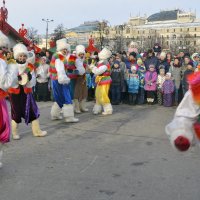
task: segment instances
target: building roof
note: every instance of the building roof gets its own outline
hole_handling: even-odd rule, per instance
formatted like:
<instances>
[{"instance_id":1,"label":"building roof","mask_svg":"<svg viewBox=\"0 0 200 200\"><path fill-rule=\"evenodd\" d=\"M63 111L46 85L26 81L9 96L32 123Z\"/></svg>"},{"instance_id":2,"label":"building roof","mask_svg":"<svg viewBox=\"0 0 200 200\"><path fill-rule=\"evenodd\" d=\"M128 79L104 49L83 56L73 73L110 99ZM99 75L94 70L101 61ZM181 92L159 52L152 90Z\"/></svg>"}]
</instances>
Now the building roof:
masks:
<instances>
[{"instance_id":1,"label":"building roof","mask_svg":"<svg viewBox=\"0 0 200 200\"><path fill-rule=\"evenodd\" d=\"M80 26L73 28L67 30L67 32L72 31L70 32L85 33L90 32L98 30L98 22L95 23L93 22L90 23L88 22L85 23L80 25Z\"/></svg>"},{"instance_id":2,"label":"building roof","mask_svg":"<svg viewBox=\"0 0 200 200\"><path fill-rule=\"evenodd\" d=\"M172 10L170 11L162 11L158 13L152 14L154 15L149 16L147 20L148 20L148 22L162 21L177 20L178 16L178 12L179 14L180 10Z\"/></svg>"},{"instance_id":3,"label":"building roof","mask_svg":"<svg viewBox=\"0 0 200 200\"><path fill-rule=\"evenodd\" d=\"M22 42L27 46L28 46L29 48L32 43L29 39L24 36L23 36L12 27L7 21L8 15L8 11L6 7L5 6L5 1L3 1L3 7L0 8L0 29L5 35L10 36L17 42L15 43ZM42 50L39 48L38 48L34 43L32 48L36 51L34 52L38 52Z\"/></svg>"},{"instance_id":4,"label":"building roof","mask_svg":"<svg viewBox=\"0 0 200 200\"><path fill-rule=\"evenodd\" d=\"M170 28L185 28L196 27L200 27L200 22L193 22L189 23L175 23L159 24L148 24L137 26L136 26L133 28L140 29L155 29Z\"/></svg>"}]
</instances>

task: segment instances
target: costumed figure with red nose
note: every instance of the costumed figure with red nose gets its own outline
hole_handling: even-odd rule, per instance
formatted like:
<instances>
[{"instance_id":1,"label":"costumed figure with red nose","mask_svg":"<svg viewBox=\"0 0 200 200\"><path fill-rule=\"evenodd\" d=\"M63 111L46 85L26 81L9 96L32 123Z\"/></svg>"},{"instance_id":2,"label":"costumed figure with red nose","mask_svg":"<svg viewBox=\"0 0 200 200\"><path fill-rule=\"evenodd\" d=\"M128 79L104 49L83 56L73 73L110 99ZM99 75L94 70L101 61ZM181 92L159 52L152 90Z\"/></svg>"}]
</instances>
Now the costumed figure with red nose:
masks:
<instances>
[{"instance_id":1,"label":"costumed figure with red nose","mask_svg":"<svg viewBox=\"0 0 200 200\"><path fill-rule=\"evenodd\" d=\"M10 99L11 106L12 130L13 139L18 140L20 139L20 136L18 132L18 125L22 122L22 118L24 118L27 125L31 122L32 128L32 132L35 137L42 137L46 136L47 132L40 129L39 119L39 115L40 116L38 107L35 101L32 92L32 88L36 85L35 69L34 65L31 63L34 63L34 53L32 52L29 53L26 46L20 43L16 45L13 47L14 57L16 61L16 63L9 64L8 67L14 67L17 69L18 73L18 80L15 85L14 85L8 90ZM31 55L31 57L28 56Z\"/></svg>"},{"instance_id":2,"label":"costumed figure with red nose","mask_svg":"<svg viewBox=\"0 0 200 200\"><path fill-rule=\"evenodd\" d=\"M70 46L67 42L65 38L59 40L58 40L57 39L56 45L57 43L57 51L53 56L50 64L50 68L49 73L50 71L50 77L52 81L52 87L54 99L55 101L52 107L51 112L51 116L52 120L59 120L63 118L64 116L65 122L77 122L80 120L74 117L74 109L72 99L70 92L70 79L68 75L68 66L67 55L69 54L70 50Z\"/></svg>"},{"instance_id":3,"label":"costumed figure with red nose","mask_svg":"<svg viewBox=\"0 0 200 200\"><path fill-rule=\"evenodd\" d=\"M3 144L8 143L10 140L10 135L11 131L10 124L10 118L8 112L6 101L6 97L8 96L7 90L10 86L11 87L16 84L17 80L17 73L18 73L15 67L14 68L12 67L8 68L6 61L2 53L0 53L0 168L2 167L2 163L1 161L3 152L2 150ZM9 46L9 41L7 37L0 31L0 48L4 48Z\"/></svg>"},{"instance_id":4,"label":"costumed figure with red nose","mask_svg":"<svg viewBox=\"0 0 200 200\"><path fill-rule=\"evenodd\" d=\"M166 126L166 132L169 137L172 144L172 145L180 151L186 151L190 148L193 143L193 141L199 142L200 140L200 125L199 121L200 109L200 72L196 72L188 77L188 81L190 86L190 90L186 93L182 101L178 107L173 120L170 124Z\"/></svg>"},{"instance_id":5,"label":"costumed figure with red nose","mask_svg":"<svg viewBox=\"0 0 200 200\"><path fill-rule=\"evenodd\" d=\"M108 61L112 54L111 51L106 48L104 48L98 55L100 61L98 62L97 66L91 65L90 64L90 68L96 77L95 81L97 86L96 87L95 98L96 96L96 103L93 109L93 113L95 114L99 114L102 112L103 115L111 115L113 111L112 105L111 105L109 97L109 91L112 80L110 76L111 74L111 67ZM103 113L102 110L102 105L103 107Z\"/></svg>"},{"instance_id":6,"label":"costumed figure with red nose","mask_svg":"<svg viewBox=\"0 0 200 200\"><path fill-rule=\"evenodd\" d=\"M77 57L75 61L76 71L77 69L78 74L75 85L74 93L74 97L75 113L87 112L89 111L86 107L86 101L88 93L88 91L86 83L86 71L85 54L85 47L82 45L78 45L76 48L76 55Z\"/></svg>"}]
</instances>

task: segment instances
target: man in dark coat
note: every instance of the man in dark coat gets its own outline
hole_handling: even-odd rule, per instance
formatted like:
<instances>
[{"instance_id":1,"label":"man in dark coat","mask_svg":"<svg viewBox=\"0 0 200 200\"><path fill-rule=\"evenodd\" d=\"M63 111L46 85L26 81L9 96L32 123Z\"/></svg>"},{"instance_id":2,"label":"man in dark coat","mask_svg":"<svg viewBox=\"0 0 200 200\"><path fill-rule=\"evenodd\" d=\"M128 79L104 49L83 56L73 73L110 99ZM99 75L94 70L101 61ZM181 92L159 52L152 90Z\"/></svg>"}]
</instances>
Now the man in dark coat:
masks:
<instances>
[{"instance_id":1,"label":"man in dark coat","mask_svg":"<svg viewBox=\"0 0 200 200\"><path fill-rule=\"evenodd\" d=\"M149 71L149 66L152 65L154 65L157 71L159 67L159 61L157 57L156 57L154 52L153 49L149 49L147 53L147 58L144 63L147 71L148 69Z\"/></svg>"}]
</instances>

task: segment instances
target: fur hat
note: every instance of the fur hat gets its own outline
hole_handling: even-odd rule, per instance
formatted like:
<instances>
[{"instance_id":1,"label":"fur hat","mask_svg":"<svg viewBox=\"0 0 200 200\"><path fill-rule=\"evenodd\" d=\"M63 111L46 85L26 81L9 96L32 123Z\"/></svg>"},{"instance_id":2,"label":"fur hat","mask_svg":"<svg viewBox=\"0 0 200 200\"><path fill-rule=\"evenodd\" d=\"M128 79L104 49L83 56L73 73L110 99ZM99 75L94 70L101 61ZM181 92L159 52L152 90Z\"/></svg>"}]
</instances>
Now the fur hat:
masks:
<instances>
[{"instance_id":1,"label":"fur hat","mask_svg":"<svg viewBox=\"0 0 200 200\"><path fill-rule=\"evenodd\" d=\"M191 58L194 62L194 58L196 57L200 57L200 55L198 53L194 53L191 57Z\"/></svg>"},{"instance_id":2,"label":"fur hat","mask_svg":"<svg viewBox=\"0 0 200 200\"><path fill-rule=\"evenodd\" d=\"M16 60L18 58L20 54L24 54L27 55L28 58L28 52L27 48L24 44L20 43L19 43L17 44L13 47L14 57Z\"/></svg>"},{"instance_id":3,"label":"fur hat","mask_svg":"<svg viewBox=\"0 0 200 200\"><path fill-rule=\"evenodd\" d=\"M85 54L85 47L83 45L80 45L76 46L76 53L77 55L81 54Z\"/></svg>"},{"instance_id":4,"label":"fur hat","mask_svg":"<svg viewBox=\"0 0 200 200\"><path fill-rule=\"evenodd\" d=\"M162 57L166 58L166 53L165 52L161 52L160 57Z\"/></svg>"},{"instance_id":5,"label":"fur hat","mask_svg":"<svg viewBox=\"0 0 200 200\"><path fill-rule=\"evenodd\" d=\"M70 45L68 44L66 38L64 38L56 41L57 51L62 51L60 50L67 49L69 51L71 51Z\"/></svg>"},{"instance_id":6,"label":"fur hat","mask_svg":"<svg viewBox=\"0 0 200 200\"><path fill-rule=\"evenodd\" d=\"M6 36L0 31L0 47L7 47L8 48L10 44L8 37Z\"/></svg>"},{"instance_id":7,"label":"fur hat","mask_svg":"<svg viewBox=\"0 0 200 200\"><path fill-rule=\"evenodd\" d=\"M105 60L111 57L112 53L109 49L105 48L98 54L99 59L101 60Z\"/></svg>"}]
</instances>

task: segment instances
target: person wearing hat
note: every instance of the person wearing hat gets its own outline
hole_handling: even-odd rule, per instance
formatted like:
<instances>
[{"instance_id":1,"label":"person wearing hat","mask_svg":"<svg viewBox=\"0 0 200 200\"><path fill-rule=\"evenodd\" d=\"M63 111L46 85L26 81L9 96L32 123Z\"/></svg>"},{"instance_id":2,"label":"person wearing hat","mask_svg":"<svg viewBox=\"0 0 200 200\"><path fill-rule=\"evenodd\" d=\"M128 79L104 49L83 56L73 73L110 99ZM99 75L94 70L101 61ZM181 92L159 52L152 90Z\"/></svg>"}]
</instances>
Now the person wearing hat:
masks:
<instances>
[{"instance_id":1,"label":"person wearing hat","mask_svg":"<svg viewBox=\"0 0 200 200\"><path fill-rule=\"evenodd\" d=\"M135 105L136 103L139 87L139 76L138 74L136 65L132 65L131 67L131 71L130 69L127 76L127 82L129 97L129 104L131 105Z\"/></svg>"},{"instance_id":2,"label":"person wearing hat","mask_svg":"<svg viewBox=\"0 0 200 200\"><path fill-rule=\"evenodd\" d=\"M76 48L76 55L77 57L75 63L76 68L78 72L78 76L76 80L74 94L75 114L76 113L86 112L90 111L86 108L86 101L88 93L88 91L86 83L86 69L85 54L85 47L82 45L78 45Z\"/></svg>"},{"instance_id":3,"label":"person wearing hat","mask_svg":"<svg viewBox=\"0 0 200 200\"><path fill-rule=\"evenodd\" d=\"M32 128L32 132L35 137L43 137L47 135L47 132L40 129L39 120L38 120L40 115L39 112L38 108L33 96L32 92L32 88L35 86L36 82L35 71L34 73L35 68L33 64L31 64L28 60L32 62L33 62L33 54L30 55L32 55L29 59L28 57L29 53L26 46L20 43L16 45L15 45L13 49L14 55L16 62L15 64L11 64L7 67L11 67L13 66L17 68L18 72L18 79L17 83L8 90L10 99L11 106L12 130L13 139L17 140L20 139L20 135L18 133L18 124L22 122L21 118L24 118L27 125L31 122Z\"/></svg>"},{"instance_id":4,"label":"person wearing hat","mask_svg":"<svg viewBox=\"0 0 200 200\"><path fill-rule=\"evenodd\" d=\"M111 72L111 80L112 78L111 88L112 104L115 105L116 105L120 104L121 98L121 91L123 87L124 83L124 75L123 71L124 72L120 65L120 62L117 60L115 60Z\"/></svg>"},{"instance_id":5,"label":"person wearing hat","mask_svg":"<svg viewBox=\"0 0 200 200\"><path fill-rule=\"evenodd\" d=\"M140 105L144 104L145 102L145 92L144 88L145 82L145 77L146 69L142 60L143 59L138 59L137 63L138 67L139 83L138 98L137 97L138 102L136 102Z\"/></svg>"},{"instance_id":6,"label":"person wearing hat","mask_svg":"<svg viewBox=\"0 0 200 200\"><path fill-rule=\"evenodd\" d=\"M149 71L149 66L152 65L154 65L156 70L157 70L159 65L159 61L157 57L156 57L154 52L153 49L149 49L147 53L147 57L144 63L147 71L148 69Z\"/></svg>"},{"instance_id":7,"label":"person wearing hat","mask_svg":"<svg viewBox=\"0 0 200 200\"><path fill-rule=\"evenodd\" d=\"M103 115L111 115L113 111L108 94L109 94L110 85L112 81L110 76L111 74L111 67L108 61L112 54L111 51L106 48L104 48L98 55L100 60L97 65L98 66L90 65L90 68L96 77L95 81L97 85L95 95L96 99L96 103L93 109L93 113L95 114L99 114L101 113L101 111ZM104 110L103 113L102 110L102 105Z\"/></svg>"},{"instance_id":8,"label":"person wearing hat","mask_svg":"<svg viewBox=\"0 0 200 200\"><path fill-rule=\"evenodd\" d=\"M16 67L12 67L8 68L5 57L1 54L0 55L0 169L2 166L2 161L1 163L3 153L2 149L4 144L9 142L10 140L11 129L10 128L10 119L7 107L6 99L5 99L8 95L7 91L8 89L9 88L16 84L17 80L18 71L17 71ZM8 48L10 44L9 40L0 30L0 48L2 48L2 49L6 47Z\"/></svg>"},{"instance_id":9,"label":"person wearing hat","mask_svg":"<svg viewBox=\"0 0 200 200\"><path fill-rule=\"evenodd\" d=\"M171 107L173 103L173 95L175 87L174 83L172 79L171 73L167 72L169 73L166 73L165 78L165 80L163 84L162 85L163 101L163 105L166 107Z\"/></svg>"},{"instance_id":10,"label":"person wearing hat","mask_svg":"<svg viewBox=\"0 0 200 200\"><path fill-rule=\"evenodd\" d=\"M200 63L200 57L199 53L194 53L191 57L191 58L193 62L193 66L196 70L197 67Z\"/></svg>"},{"instance_id":11,"label":"person wearing hat","mask_svg":"<svg viewBox=\"0 0 200 200\"><path fill-rule=\"evenodd\" d=\"M157 73L154 65L151 64L149 67L149 70L146 72L145 77L145 88L144 86L146 93L147 91L147 103L149 104L153 104L155 100L156 91L157 87Z\"/></svg>"},{"instance_id":12,"label":"person wearing hat","mask_svg":"<svg viewBox=\"0 0 200 200\"><path fill-rule=\"evenodd\" d=\"M167 61L166 55L168 55L164 52L161 52L160 55L159 62L158 66L162 66L160 65L164 66L165 72L165 73L169 72L169 69L170 65ZM158 72L160 67L157 69L157 73Z\"/></svg>"},{"instance_id":13,"label":"person wearing hat","mask_svg":"<svg viewBox=\"0 0 200 200\"><path fill-rule=\"evenodd\" d=\"M57 47L57 52L52 56L52 60L51 60L49 72L50 72L50 77L52 81L52 86L53 94L55 101L52 107L51 112L51 116L52 120L59 120L64 118L66 123L67 122L77 122L80 120L74 117L74 111L73 104L70 92L70 79L68 76L68 68L67 55L69 54L70 50L70 46L65 38L59 40L58 39L56 43ZM63 113L63 117L62 118L61 112Z\"/></svg>"},{"instance_id":14,"label":"person wearing hat","mask_svg":"<svg viewBox=\"0 0 200 200\"><path fill-rule=\"evenodd\" d=\"M171 73L172 77L173 80L175 85L174 98L174 104L177 106L179 102L179 98L180 94L179 94L181 83L181 67L180 58L178 57L174 57L174 59L171 63L171 65L169 71Z\"/></svg>"},{"instance_id":15,"label":"person wearing hat","mask_svg":"<svg viewBox=\"0 0 200 200\"><path fill-rule=\"evenodd\" d=\"M47 62L47 59L44 55L41 59L40 57L40 64L38 68L36 70L37 83L36 86L36 92L37 100L40 101L48 101L50 99L49 94L49 65L45 62Z\"/></svg>"}]
</instances>

